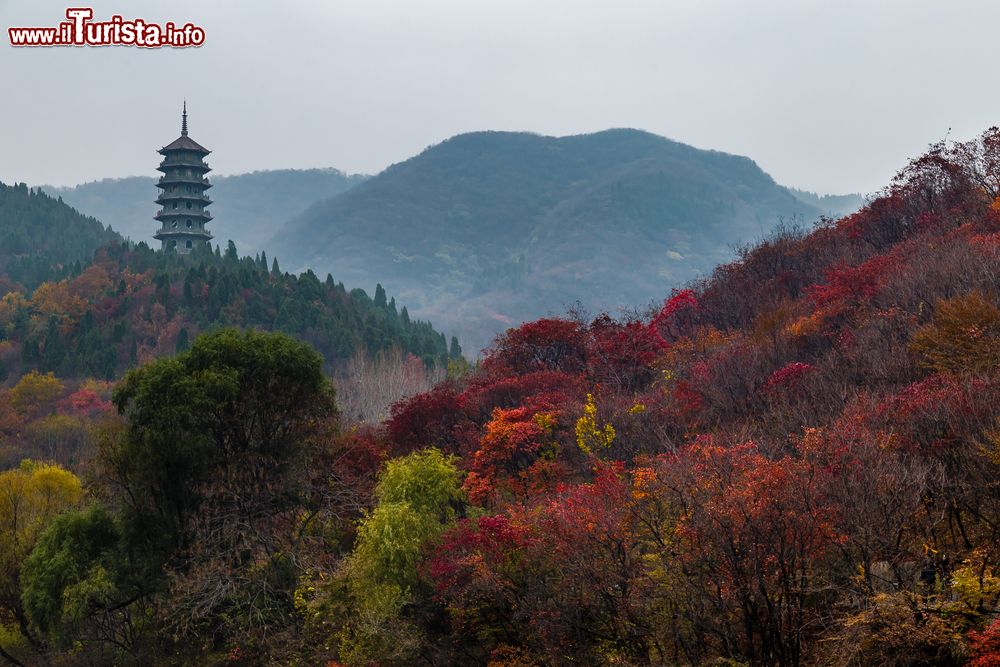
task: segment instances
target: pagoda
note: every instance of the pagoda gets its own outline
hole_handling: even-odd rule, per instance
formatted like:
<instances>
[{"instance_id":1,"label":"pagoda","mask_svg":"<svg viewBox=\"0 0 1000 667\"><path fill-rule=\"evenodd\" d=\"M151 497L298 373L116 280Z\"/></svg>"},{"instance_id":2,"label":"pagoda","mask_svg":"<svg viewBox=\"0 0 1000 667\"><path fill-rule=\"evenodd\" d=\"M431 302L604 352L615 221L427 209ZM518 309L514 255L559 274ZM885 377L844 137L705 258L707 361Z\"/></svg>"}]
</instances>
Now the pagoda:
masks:
<instances>
[{"instance_id":1,"label":"pagoda","mask_svg":"<svg viewBox=\"0 0 1000 667\"><path fill-rule=\"evenodd\" d=\"M156 186L162 190L156 202L162 207L153 217L161 223L154 237L161 241L162 250L173 249L178 253L187 254L195 247L206 243L214 237L206 230L206 224L213 218L206 208L211 202L206 193L211 186L206 176L210 169L203 159L211 152L188 136L186 105L186 100L183 105L181 136L158 151L164 157L157 169L163 173Z\"/></svg>"}]
</instances>

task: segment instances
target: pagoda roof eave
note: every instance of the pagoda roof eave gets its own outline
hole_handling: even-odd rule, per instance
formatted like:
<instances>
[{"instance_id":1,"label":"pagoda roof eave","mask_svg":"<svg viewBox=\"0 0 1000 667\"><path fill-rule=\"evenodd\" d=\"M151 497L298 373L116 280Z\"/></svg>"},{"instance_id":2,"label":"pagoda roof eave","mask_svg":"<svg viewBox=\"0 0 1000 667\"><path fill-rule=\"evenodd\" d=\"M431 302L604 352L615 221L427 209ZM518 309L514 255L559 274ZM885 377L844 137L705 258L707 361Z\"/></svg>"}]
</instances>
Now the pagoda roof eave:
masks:
<instances>
[{"instance_id":1,"label":"pagoda roof eave","mask_svg":"<svg viewBox=\"0 0 1000 667\"><path fill-rule=\"evenodd\" d=\"M186 135L183 135L157 151L158 153L163 154L166 152L180 150L195 151L207 155L212 152L202 146Z\"/></svg>"}]
</instances>

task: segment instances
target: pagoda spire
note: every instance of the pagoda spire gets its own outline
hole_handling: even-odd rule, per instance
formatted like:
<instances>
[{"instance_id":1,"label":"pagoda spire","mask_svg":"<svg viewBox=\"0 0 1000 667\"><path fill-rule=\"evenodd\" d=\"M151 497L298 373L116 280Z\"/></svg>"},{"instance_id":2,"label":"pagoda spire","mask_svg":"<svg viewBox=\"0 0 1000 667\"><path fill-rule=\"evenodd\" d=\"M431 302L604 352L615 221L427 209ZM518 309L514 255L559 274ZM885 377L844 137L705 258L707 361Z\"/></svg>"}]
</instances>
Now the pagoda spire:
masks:
<instances>
[{"instance_id":1,"label":"pagoda spire","mask_svg":"<svg viewBox=\"0 0 1000 667\"><path fill-rule=\"evenodd\" d=\"M187 121L186 102L186 98L183 103L182 121L182 125L181 136L188 136Z\"/></svg>"}]
</instances>

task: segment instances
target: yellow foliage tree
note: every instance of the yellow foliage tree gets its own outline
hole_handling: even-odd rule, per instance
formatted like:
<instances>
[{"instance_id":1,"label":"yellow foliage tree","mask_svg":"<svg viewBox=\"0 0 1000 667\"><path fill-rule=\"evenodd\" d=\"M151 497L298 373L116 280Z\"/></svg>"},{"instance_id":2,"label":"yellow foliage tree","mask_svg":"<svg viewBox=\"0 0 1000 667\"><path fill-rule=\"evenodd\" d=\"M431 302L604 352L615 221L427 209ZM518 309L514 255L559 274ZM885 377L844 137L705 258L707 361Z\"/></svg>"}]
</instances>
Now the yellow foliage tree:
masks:
<instances>
[{"instance_id":1,"label":"yellow foliage tree","mask_svg":"<svg viewBox=\"0 0 1000 667\"><path fill-rule=\"evenodd\" d=\"M64 280L57 283L48 282L40 284L35 290L31 299L31 303L36 312L44 316L46 320L50 316L56 316L62 319L76 320L86 311L86 304L85 300L71 293L68 281Z\"/></svg>"},{"instance_id":2,"label":"yellow foliage tree","mask_svg":"<svg viewBox=\"0 0 1000 667\"><path fill-rule=\"evenodd\" d=\"M583 415L577 420L575 430L578 447L584 452L588 454L601 452L609 448L616 436L615 428L609 423L599 426L597 418L597 407L593 395L588 393L586 397Z\"/></svg>"},{"instance_id":3,"label":"yellow foliage tree","mask_svg":"<svg viewBox=\"0 0 1000 667\"><path fill-rule=\"evenodd\" d=\"M21 565L46 527L58 514L81 503L83 492L80 480L72 473L58 466L25 460L18 468L0 472L0 648L11 656L25 650L25 640L22 632L19 577Z\"/></svg>"},{"instance_id":4,"label":"yellow foliage tree","mask_svg":"<svg viewBox=\"0 0 1000 667\"><path fill-rule=\"evenodd\" d=\"M922 365L937 372L967 373L984 373L995 372L1000 364L1000 311L994 303L978 290L963 295L938 302L932 320L923 326L914 334L910 350L922 357Z\"/></svg>"},{"instance_id":5,"label":"yellow foliage tree","mask_svg":"<svg viewBox=\"0 0 1000 667\"><path fill-rule=\"evenodd\" d=\"M27 301L22 293L18 292L8 292L0 300L0 326L5 327L11 322L19 310L27 305Z\"/></svg>"},{"instance_id":6,"label":"yellow foliage tree","mask_svg":"<svg viewBox=\"0 0 1000 667\"><path fill-rule=\"evenodd\" d=\"M63 384L50 372L43 375L37 371L31 371L20 379L10 390L10 400L15 409L23 413L38 411L51 405L62 393L64 389Z\"/></svg>"}]
</instances>

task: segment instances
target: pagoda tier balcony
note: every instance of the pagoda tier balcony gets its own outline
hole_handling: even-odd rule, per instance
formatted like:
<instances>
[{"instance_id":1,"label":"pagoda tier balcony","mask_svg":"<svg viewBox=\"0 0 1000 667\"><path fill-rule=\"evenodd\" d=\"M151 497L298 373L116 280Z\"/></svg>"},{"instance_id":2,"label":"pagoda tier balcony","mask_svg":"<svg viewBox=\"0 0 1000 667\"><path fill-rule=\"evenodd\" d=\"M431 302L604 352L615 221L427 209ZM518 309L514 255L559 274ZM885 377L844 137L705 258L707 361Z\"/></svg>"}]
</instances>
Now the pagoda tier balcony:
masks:
<instances>
[{"instance_id":1,"label":"pagoda tier balcony","mask_svg":"<svg viewBox=\"0 0 1000 667\"><path fill-rule=\"evenodd\" d=\"M168 158L162 161L156 170L164 172L172 168L188 168L200 171L203 174L212 171L210 167L202 161L190 159L186 160L177 160Z\"/></svg>"},{"instance_id":2,"label":"pagoda tier balcony","mask_svg":"<svg viewBox=\"0 0 1000 667\"><path fill-rule=\"evenodd\" d=\"M186 210L179 209L175 210L163 210L156 212L153 217L158 220L163 221L171 219L196 218L203 220L207 222L213 219L212 214L206 210Z\"/></svg>"},{"instance_id":3,"label":"pagoda tier balcony","mask_svg":"<svg viewBox=\"0 0 1000 667\"><path fill-rule=\"evenodd\" d=\"M165 190L159 194L156 202L162 205L166 205L166 203L174 201L191 201L200 203L203 206L209 206L213 201L206 195L199 193L170 192Z\"/></svg>"},{"instance_id":4,"label":"pagoda tier balcony","mask_svg":"<svg viewBox=\"0 0 1000 667\"><path fill-rule=\"evenodd\" d=\"M158 240L162 240L171 238L199 240L208 240L214 238L212 234L205 230L187 229L178 228L174 229L160 228L152 237Z\"/></svg>"},{"instance_id":5,"label":"pagoda tier balcony","mask_svg":"<svg viewBox=\"0 0 1000 667\"><path fill-rule=\"evenodd\" d=\"M157 187L165 187L174 184L195 184L204 186L206 190L211 184L208 179L196 176L175 175L165 175L160 178L157 183Z\"/></svg>"}]
</instances>

